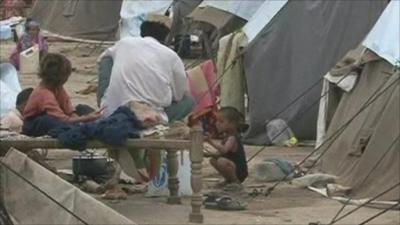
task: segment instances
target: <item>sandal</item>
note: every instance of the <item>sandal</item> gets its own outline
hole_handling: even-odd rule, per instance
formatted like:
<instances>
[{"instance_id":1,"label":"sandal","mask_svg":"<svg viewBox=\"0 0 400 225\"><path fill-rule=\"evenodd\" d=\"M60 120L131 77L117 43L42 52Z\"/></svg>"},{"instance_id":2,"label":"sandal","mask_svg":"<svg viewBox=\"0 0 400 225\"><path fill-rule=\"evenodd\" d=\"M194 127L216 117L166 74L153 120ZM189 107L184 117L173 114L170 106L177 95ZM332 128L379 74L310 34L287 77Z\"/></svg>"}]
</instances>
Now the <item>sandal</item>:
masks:
<instances>
[{"instance_id":1,"label":"sandal","mask_svg":"<svg viewBox=\"0 0 400 225\"><path fill-rule=\"evenodd\" d=\"M245 210L247 206L247 205L229 196L224 196L220 197L214 196L208 196L204 201L203 203L206 209L216 209L221 210L232 211Z\"/></svg>"},{"instance_id":2,"label":"sandal","mask_svg":"<svg viewBox=\"0 0 400 225\"><path fill-rule=\"evenodd\" d=\"M225 196L218 199L216 200L218 209L223 210L232 211L245 210L247 206L247 204L240 202L240 201L228 196Z\"/></svg>"}]
</instances>

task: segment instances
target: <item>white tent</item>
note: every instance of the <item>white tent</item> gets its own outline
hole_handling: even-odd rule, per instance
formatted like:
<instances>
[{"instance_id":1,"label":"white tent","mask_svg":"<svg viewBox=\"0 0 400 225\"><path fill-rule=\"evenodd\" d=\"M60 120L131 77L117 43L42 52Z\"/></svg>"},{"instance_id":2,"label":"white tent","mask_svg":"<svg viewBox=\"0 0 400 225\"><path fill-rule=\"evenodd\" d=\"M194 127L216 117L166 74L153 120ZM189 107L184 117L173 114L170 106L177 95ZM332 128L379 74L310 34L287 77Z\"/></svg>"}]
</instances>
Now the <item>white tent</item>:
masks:
<instances>
[{"instance_id":1,"label":"white tent","mask_svg":"<svg viewBox=\"0 0 400 225\"><path fill-rule=\"evenodd\" d=\"M380 56L392 64L396 66L400 66L400 5L400 1L396 0L392 0L376 24L363 43L363 45L373 51Z\"/></svg>"},{"instance_id":2,"label":"white tent","mask_svg":"<svg viewBox=\"0 0 400 225\"><path fill-rule=\"evenodd\" d=\"M233 0L223 0L225 1L217 0L206 0L201 3L199 7L207 7L207 6L216 8L233 14L246 20L249 20L252 16L262 4L263 4L264 0L241 1Z\"/></svg>"},{"instance_id":3,"label":"white tent","mask_svg":"<svg viewBox=\"0 0 400 225\"><path fill-rule=\"evenodd\" d=\"M173 0L145 0L147 1L142 0L136 1L128 0L124 0L122 4L120 15L121 17L121 25L120 36L121 38L129 36L140 36L140 27L141 23L145 20L146 15L150 13L163 15L169 7L172 4Z\"/></svg>"},{"instance_id":4,"label":"white tent","mask_svg":"<svg viewBox=\"0 0 400 225\"><path fill-rule=\"evenodd\" d=\"M256 36L271 20L286 4L288 0L266 0L261 6L248 21L248 22L242 29L246 36L248 42L251 42Z\"/></svg>"}]
</instances>

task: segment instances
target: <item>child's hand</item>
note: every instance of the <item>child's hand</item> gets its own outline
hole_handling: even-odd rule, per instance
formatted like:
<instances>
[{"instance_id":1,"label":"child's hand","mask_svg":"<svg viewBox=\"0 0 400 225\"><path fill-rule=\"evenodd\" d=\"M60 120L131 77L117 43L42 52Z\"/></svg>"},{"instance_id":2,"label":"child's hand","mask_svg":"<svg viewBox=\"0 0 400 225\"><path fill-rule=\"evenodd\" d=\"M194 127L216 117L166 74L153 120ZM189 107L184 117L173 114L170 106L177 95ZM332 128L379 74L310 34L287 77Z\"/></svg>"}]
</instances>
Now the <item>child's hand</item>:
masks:
<instances>
[{"instance_id":1,"label":"child's hand","mask_svg":"<svg viewBox=\"0 0 400 225\"><path fill-rule=\"evenodd\" d=\"M88 122L89 121L94 121L100 119L102 116L102 114L105 108L102 108L99 110L91 113L86 116Z\"/></svg>"},{"instance_id":2,"label":"child's hand","mask_svg":"<svg viewBox=\"0 0 400 225\"><path fill-rule=\"evenodd\" d=\"M206 151L204 151L203 154L203 156L207 158L211 158L212 156L212 154Z\"/></svg>"}]
</instances>

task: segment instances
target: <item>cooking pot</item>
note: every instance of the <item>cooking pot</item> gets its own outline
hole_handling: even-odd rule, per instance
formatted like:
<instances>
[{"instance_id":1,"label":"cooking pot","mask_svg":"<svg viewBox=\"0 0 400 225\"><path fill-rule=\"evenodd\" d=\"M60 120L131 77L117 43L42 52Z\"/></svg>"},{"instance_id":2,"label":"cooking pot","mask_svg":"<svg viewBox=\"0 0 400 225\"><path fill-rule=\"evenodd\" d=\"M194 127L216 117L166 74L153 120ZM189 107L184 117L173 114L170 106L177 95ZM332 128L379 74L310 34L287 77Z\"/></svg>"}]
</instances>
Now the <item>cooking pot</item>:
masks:
<instances>
[{"instance_id":1,"label":"cooking pot","mask_svg":"<svg viewBox=\"0 0 400 225\"><path fill-rule=\"evenodd\" d=\"M107 175L109 171L109 166L112 161L107 158L108 157L96 155L93 153L88 152L84 152L79 155L73 157L73 172L76 177L80 176L84 176L88 177L93 178L100 176Z\"/></svg>"}]
</instances>

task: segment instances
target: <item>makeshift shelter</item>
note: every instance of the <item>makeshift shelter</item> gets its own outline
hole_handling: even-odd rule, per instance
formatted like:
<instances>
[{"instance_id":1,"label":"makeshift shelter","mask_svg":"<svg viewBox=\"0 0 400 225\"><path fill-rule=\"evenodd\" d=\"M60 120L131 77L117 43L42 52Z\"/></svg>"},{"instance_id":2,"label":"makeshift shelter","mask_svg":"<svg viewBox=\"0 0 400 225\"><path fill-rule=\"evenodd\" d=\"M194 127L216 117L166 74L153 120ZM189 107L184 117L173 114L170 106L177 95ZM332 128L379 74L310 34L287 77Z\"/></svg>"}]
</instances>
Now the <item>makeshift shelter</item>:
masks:
<instances>
[{"instance_id":1,"label":"makeshift shelter","mask_svg":"<svg viewBox=\"0 0 400 225\"><path fill-rule=\"evenodd\" d=\"M330 82L328 103L324 104L325 108L320 110L320 117L324 117L328 128L319 152L322 157L319 168L324 172L338 176L340 185L351 188L351 197L355 199L372 198L399 183L400 159L400 75L398 70L400 65L400 2L392 0L378 21L363 43L366 50L359 54L349 54L327 75L342 80L349 75L356 75L357 79L351 90L344 90L340 82ZM382 196L377 200L394 201L400 200L400 187L398 186ZM358 73L352 70L354 64L361 65L362 69ZM335 100L334 96L339 96L339 101Z\"/></svg>"},{"instance_id":2,"label":"makeshift shelter","mask_svg":"<svg viewBox=\"0 0 400 225\"><path fill-rule=\"evenodd\" d=\"M217 1L205 0L188 16L191 21L191 32L202 34L205 39L207 50L211 57L211 50L217 48L220 37L230 33L242 27L252 15L262 4L265 0L257 1Z\"/></svg>"},{"instance_id":3,"label":"makeshift shelter","mask_svg":"<svg viewBox=\"0 0 400 225\"><path fill-rule=\"evenodd\" d=\"M183 35L187 34L188 30L187 29L189 24L185 17L189 15L202 1L203 0L176 0L172 6L173 18L173 20L171 30L171 37L174 37L178 35Z\"/></svg>"},{"instance_id":4,"label":"makeshift shelter","mask_svg":"<svg viewBox=\"0 0 400 225\"><path fill-rule=\"evenodd\" d=\"M93 1L91 0L72 0L68 1L60 0L45 1L39 0L33 6L30 16L31 17L41 23L41 28L52 33L68 37L83 39L106 41L111 41L116 39L118 30L122 0Z\"/></svg>"},{"instance_id":5,"label":"makeshift shelter","mask_svg":"<svg viewBox=\"0 0 400 225\"><path fill-rule=\"evenodd\" d=\"M269 142L266 136L266 121L278 118L285 120L299 139L315 139L318 107L317 103L321 93L321 78L348 50L354 48L366 35L379 17L388 2L382 1L320 1L289 1L258 34L246 49L244 56L244 66L247 82L249 101L250 128L245 137L246 142L250 144L265 144Z\"/></svg>"}]
</instances>

